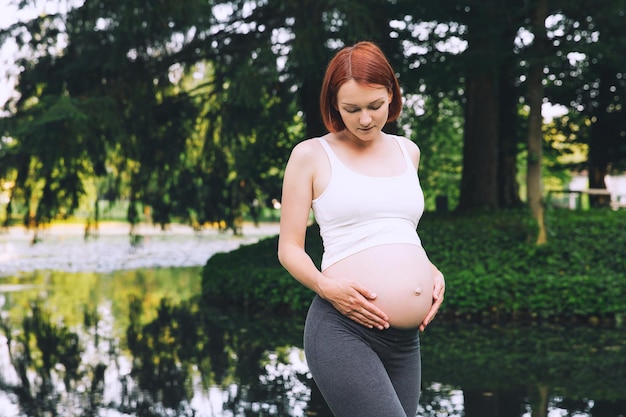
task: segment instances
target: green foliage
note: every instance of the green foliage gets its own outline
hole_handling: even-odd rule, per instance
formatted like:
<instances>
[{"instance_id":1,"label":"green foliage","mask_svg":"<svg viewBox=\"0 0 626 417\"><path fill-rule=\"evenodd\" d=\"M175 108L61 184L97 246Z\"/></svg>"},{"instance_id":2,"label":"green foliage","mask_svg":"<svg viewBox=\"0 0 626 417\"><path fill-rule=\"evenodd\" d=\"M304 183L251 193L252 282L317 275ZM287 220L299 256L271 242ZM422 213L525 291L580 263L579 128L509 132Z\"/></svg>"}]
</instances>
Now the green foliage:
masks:
<instances>
[{"instance_id":1,"label":"green foliage","mask_svg":"<svg viewBox=\"0 0 626 417\"><path fill-rule=\"evenodd\" d=\"M513 185L518 135L505 127L518 125L525 116L515 111L525 100L529 43L525 35L533 3L510 0L505 2L444 0L439 2L294 0L240 1L164 0L159 2L90 0L58 13L39 13L29 20L0 29L0 44L15 42L20 50L15 58L19 96L2 107L7 116L0 119L0 181L3 188L1 211L9 224L12 216L36 225L67 216L80 207L96 207L99 200L128 202L127 221L137 223L140 208L148 208L153 223L186 222L196 226L217 221L236 231L239 219L280 196L280 177L291 147L302 138L324 133L319 114L319 90L326 63L337 47L367 38L380 44L398 74L408 105L414 96L426 101L426 114L421 118L407 117L411 137L424 149L423 182L431 192L427 205L432 209L436 195L446 195L453 207L459 199L459 175L472 173L479 166L495 167L495 159L483 164L478 157L500 151L500 173L486 182L481 174L466 196L494 195L494 183L508 198L519 195ZM601 169L624 166L624 41L621 31L624 12L623 2L606 0L589 9L583 1L550 3L550 56L545 57L547 93L551 102L573 105L593 127L576 140L594 143L595 163ZM477 150L476 157L461 161L461 121L485 109L470 126L498 126L499 141L483 142L487 135L472 133L476 142L466 142L465 150ZM499 90L490 95L481 90L477 99L468 100L468 81L485 68Z\"/></svg>"},{"instance_id":2,"label":"green foliage","mask_svg":"<svg viewBox=\"0 0 626 417\"><path fill-rule=\"evenodd\" d=\"M401 124L411 126L408 135L419 147L421 152L419 168L420 182L426 198L425 204L427 210L435 210L437 196L445 196L448 200L448 207L454 207L458 204L462 165L463 131L463 109L459 103L446 98L426 97L422 105L423 114L418 116L413 112L404 112Z\"/></svg>"},{"instance_id":3,"label":"green foliage","mask_svg":"<svg viewBox=\"0 0 626 417\"><path fill-rule=\"evenodd\" d=\"M488 321L507 320L610 320L621 321L626 314L626 281L624 277L626 266L623 250L626 245L626 235L620 232L626 219L626 212L602 210L580 211L547 211L547 225L550 235L548 244L541 246L534 246L537 229L528 212L522 211L484 212L461 215L425 213L418 230L427 254L446 276L446 297L440 315L450 319L465 318ZM257 244L246 246L232 252L216 255L209 260L203 270L203 298L208 301L243 306L249 309L305 311L312 294L289 275L276 261L276 238L269 238ZM317 235L316 227L312 226L307 235L307 245L314 259L319 259L322 244Z\"/></svg>"},{"instance_id":4,"label":"green foliage","mask_svg":"<svg viewBox=\"0 0 626 417\"><path fill-rule=\"evenodd\" d=\"M270 311L302 311L313 297L313 293L305 287L297 283L294 279L279 263L277 257L277 237L269 237L255 244L245 245L234 251L227 253L219 253L212 256L203 269L202 288L202 295L204 299L218 305L229 305L242 307L246 310L256 311L258 309ZM311 226L307 232L307 246L314 260L321 260L321 247L319 239L317 226Z\"/></svg>"},{"instance_id":5,"label":"green foliage","mask_svg":"<svg viewBox=\"0 0 626 417\"><path fill-rule=\"evenodd\" d=\"M547 215L547 224L550 235L548 244L541 246L531 245L534 227L525 220L526 213L497 215L489 213L449 219L439 217L422 219L421 235L425 246L432 259L441 267L447 278L447 291L444 312L457 317L472 317L484 319L539 319L572 320L579 318L600 318L618 319L626 313L626 306L622 301L626 291L626 283L623 279L626 263L619 254L626 243L626 237L617 231L624 220L624 212L598 211L577 212L573 211L550 211ZM448 243L455 242L453 247Z\"/></svg>"},{"instance_id":6,"label":"green foliage","mask_svg":"<svg viewBox=\"0 0 626 417\"><path fill-rule=\"evenodd\" d=\"M73 213L80 207L96 207L99 200L128 202L127 219L132 225L139 221L139 208L146 208L152 222L163 226L173 221L188 222L195 227L217 222L238 232L238 223L254 203L263 208L266 202L279 196L281 171L301 124L290 87L281 87L275 52L271 47L272 26L254 40L247 38L231 51L226 45L243 34L224 28L215 33L216 27L233 18L232 28L240 25L241 13L219 19L214 12L215 3L162 1L157 5L146 5L144 1L104 2L94 0L59 14L41 14L27 22L20 22L0 31L0 43L12 38L27 52L15 58L21 68L18 87L21 97L3 106L9 116L0 120L0 183L11 185L2 198L7 198L6 222L21 213L25 224L37 226ZM224 46L219 52L213 49L218 43ZM89 214L98 221L98 211Z\"/></svg>"}]
</instances>

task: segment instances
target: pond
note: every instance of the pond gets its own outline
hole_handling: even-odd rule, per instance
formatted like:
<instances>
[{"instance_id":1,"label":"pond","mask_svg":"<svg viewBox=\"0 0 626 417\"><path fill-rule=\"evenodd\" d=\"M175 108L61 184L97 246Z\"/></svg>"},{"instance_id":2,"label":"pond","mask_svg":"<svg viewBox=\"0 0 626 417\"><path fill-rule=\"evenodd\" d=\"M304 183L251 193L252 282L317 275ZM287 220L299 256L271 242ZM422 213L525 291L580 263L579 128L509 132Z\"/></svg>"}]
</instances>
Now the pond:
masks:
<instances>
[{"instance_id":1,"label":"pond","mask_svg":"<svg viewBox=\"0 0 626 417\"><path fill-rule=\"evenodd\" d=\"M331 416L309 376L301 347L303 316L271 317L206 306L200 301L202 264L214 252L230 250L276 231L272 228L249 231L244 239L215 234L197 234L175 231L146 233L141 245L129 244L128 235L113 233L80 244L78 233L52 233L44 237L43 245L32 247L22 235L0 235L0 417L79 416L286 416ZM536 324L515 326L436 322L422 334L423 382L419 416L498 417L570 416L581 417L624 417L626 409L626 340L624 328Z\"/></svg>"}]
</instances>

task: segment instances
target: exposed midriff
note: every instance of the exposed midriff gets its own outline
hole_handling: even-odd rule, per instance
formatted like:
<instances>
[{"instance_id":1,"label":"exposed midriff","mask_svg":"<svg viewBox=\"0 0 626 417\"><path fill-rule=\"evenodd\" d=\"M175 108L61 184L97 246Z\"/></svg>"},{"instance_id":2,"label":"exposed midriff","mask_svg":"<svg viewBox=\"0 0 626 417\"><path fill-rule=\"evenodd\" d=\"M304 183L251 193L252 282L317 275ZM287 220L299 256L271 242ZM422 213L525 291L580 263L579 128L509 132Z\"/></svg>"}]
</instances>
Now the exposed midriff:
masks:
<instances>
[{"instance_id":1,"label":"exposed midriff","mask_svg":"<svg viewBox=\"0 0 626 417\"><path fill-rule=\"evenodd\" d=\"M372 247L358 252L335 263L324 270L324 274L331 278L355 281L378 295L373 303L388 315L390 325L399 328L415 328L420 325L432 305L433 281L433 272L431 264L423 248L419 245L405 244L386 244Z\"/></svg>"}]
</instances>

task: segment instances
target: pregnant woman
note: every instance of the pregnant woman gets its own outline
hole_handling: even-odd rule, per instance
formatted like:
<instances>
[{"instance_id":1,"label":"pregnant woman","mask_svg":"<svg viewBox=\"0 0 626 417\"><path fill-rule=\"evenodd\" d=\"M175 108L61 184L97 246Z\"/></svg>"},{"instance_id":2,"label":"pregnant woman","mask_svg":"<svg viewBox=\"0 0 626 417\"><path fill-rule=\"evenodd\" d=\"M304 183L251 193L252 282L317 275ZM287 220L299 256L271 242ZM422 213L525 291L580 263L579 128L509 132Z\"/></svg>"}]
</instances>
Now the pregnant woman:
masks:
<instances>
[{"instance_id":1,"label":"pregnant woman","mask_svg":"<svg viewBox=\"0 0 626 417\"><path fill-rule=\"evenodd\" d=\"M398 119L402 106L400 88L394 72L380 49L370 42L361 42L339 51L329 64L323 82L320 102L322 118L329 133L322 137L305 140L294 147L284 174L278 255L280 261L293 277L316 293L307 315L304 333L304 344L307 363L317 385L336 417L415 417L420 394L421 370L419 334L435 316L443 300L445 278L427 257L416 230L424 208L424 200L417 173L420 155L419 148L408 139L384 133L383 126ZM324 247L321 270L317 268L303 246L311 208L319 225Z\"/></svg>"}]
</instances>

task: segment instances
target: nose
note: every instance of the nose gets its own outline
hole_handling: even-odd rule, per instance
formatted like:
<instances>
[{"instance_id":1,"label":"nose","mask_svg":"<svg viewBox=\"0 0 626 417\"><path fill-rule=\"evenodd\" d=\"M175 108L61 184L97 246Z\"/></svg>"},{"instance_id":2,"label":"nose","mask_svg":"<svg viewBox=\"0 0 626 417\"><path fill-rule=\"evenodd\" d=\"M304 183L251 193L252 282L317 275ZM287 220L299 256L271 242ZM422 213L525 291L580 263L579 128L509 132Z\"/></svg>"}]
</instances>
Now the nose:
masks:
<instances>
[{"instance_id":1,"label":"nose","mask_svg":"<svg viewBox=\"0 0 626 417\"><path fill-rule=\"evenodd\" d=\"M362 126L367 126L371 123L372 119L371 115L367 111L363 111L360 116L359 121Z\"/></svg>"}]
</instances>

